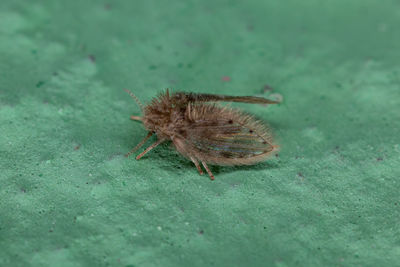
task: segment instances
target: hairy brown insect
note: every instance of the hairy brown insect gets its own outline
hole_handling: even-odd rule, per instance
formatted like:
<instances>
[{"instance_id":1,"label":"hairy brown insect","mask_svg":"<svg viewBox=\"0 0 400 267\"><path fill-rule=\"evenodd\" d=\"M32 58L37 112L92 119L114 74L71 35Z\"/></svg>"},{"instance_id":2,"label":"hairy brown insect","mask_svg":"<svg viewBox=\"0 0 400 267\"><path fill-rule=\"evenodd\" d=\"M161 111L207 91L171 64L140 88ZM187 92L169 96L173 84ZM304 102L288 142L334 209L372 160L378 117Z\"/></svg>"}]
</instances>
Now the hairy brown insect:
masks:
<instances>
[{"instance_id":1,"label":"hairy brown insect","mask_svg":"<svg viewBox=\"0 0 400 267\"><path fill-rule=\"evenodd\" d=\"M274 104L278 102L259 97L245 96L235 96L189 93L183 92L171 93L167 91L152 99L149 105L143 106L132 92L125 89L138 104L142 110L143 116L131 116L131 119L141 121L149 132L141 142L126 155L127 157L141 147L153 134L157 135L158 140L136 157L137 161L155 147L166 141L171 141L179 153L193 162L201 175L203 174L199 161L203 166L213 181L214 176L206 163L218 165L250 165L264 160L273 152L278 150L278 146L273 144L268 128L261 122L237 109L217 105L215 102L222 101L267 104Z\"/></svg>"}]
</instances>

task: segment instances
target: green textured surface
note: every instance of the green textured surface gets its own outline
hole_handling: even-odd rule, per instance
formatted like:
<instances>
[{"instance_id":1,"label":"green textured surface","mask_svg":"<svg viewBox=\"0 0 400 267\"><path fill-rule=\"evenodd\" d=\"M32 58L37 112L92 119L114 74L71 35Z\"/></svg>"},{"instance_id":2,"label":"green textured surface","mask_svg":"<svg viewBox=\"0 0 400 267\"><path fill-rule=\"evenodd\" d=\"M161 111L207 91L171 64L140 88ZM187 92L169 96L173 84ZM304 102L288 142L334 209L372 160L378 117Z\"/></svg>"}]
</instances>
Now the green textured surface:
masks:
<instances>
[{"instance_id":1,"label":"green textured surface","mask_svg":"<svg viewBox=\"0 0 400 267\"><path fill-rule=\"evenodd\" d=\"M0 8L0 266L250 266L311 266L316 265L345 266L400 266L400 135L400 10L400 1L350 0L320 1L109 1L23 1L1 0ZM238 105L269 123L281 147L279 156L259 165L247 167L212 167L217 179L213 183L205 176L199 176L194 166L165 145L153 151L140 161L122 156L147 134L140 124L130 121L129 116L139 111L135 103L122 89L129 88L144 102L167 87L186 91L261 96L279 92L285 100L278 106ZM273 92L262 92L266 84L274 88Z\"/></svg>"}]
</instances>

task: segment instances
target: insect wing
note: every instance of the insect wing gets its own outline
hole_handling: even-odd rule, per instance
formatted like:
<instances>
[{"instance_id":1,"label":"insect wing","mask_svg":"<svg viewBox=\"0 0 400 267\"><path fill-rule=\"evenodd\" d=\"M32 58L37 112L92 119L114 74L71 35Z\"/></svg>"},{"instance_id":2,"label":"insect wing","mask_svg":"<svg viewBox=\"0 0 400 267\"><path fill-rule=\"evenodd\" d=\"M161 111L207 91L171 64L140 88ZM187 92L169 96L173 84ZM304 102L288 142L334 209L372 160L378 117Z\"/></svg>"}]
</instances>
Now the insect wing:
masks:
<instances>
[{"instance_id":1,"label":"insect wing","mask_svg":"<svg viewBox=\"0 0 400 267\"><path fill-rule=\"evenodd\" d=\"M186 142L197 155L199 159L211 163L231 165L251 164L263 160L277 148L272 144L272 140L265 125L257 121L251 116L243 114L236 110L205 104L199 105L191 105L189 109L189 116L190 125L187 130Z\"/></svg>"},{"instance_id":2,"label":"insect wing","mask_svg":"<svg viewBox=\"0 0 400 267\"><path fill-rule=\"evenodd\" d=\"M178 92L174 94L174 98L181 100L185 102L212 102L216 101L231 102L237 102L257 104L276 104L280 102L261 97L247 96L233 96L225 95L205 94L201 94L181 92Z\"/></svg>"}]
</instances>

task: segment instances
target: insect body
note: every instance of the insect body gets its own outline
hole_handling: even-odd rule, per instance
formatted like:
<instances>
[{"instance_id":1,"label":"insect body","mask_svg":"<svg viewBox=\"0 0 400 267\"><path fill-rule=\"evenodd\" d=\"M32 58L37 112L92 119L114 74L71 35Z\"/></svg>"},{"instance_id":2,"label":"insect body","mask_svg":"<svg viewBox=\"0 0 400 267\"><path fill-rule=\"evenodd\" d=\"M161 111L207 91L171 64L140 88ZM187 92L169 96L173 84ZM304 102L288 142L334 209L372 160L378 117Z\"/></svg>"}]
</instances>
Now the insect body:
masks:
<instances>
[{"instance_id":1,"label":"insect body","mask_svg":"<svg viewBox=\"0 0 400 267\"><path fill-rule=\"evenodd\" d=\"M192 161L202 176L203 173L200 163L214 181L214 176L206 163L217 165L250 165L264 160L274 152L278 150L278 146L273 144L272 138L267 127L259 121L237 109L217 105L215 102L222 101L267 104L274 104L278 102L259 97L245 96L233 96L206 94L198 94L181 92L171 93L167 91L154 98L148 106L142 106L134 94L126 90L135 100L141 108L143 113L142 117L132 115L130 119L142 121L148 132L147 136L134 148L126 155L128 156L141 147L154 133L158 140L136 157L137 161L155 147L166 141L171 141L179 153Z\"/></svg>"}]
</instances>

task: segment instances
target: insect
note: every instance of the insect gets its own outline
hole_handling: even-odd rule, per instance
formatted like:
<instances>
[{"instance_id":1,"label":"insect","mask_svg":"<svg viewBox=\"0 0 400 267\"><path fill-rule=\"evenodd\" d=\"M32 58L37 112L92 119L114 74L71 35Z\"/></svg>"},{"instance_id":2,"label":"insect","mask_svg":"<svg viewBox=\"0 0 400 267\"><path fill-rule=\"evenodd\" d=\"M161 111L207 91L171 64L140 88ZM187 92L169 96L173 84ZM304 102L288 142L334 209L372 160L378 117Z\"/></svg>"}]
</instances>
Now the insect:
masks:
<instances>
[{"instance_id":1,"label":"insect","mask_svg":"<svg viewBox=\"0 0 400 267\"><path fill-rule=\"evenodd\" d=\"M170 93L168 89L153 99L150 104L143 106L133 93L125 89L141 108L142 116L131 116L132 120L141 121L148 132L146 137L125 156L129 156L142 146L153 134L157 134L157 141L148 147L136 157L137 160L162 143L170 140L178 152L188 159L192 161L201 175L203 174L200 164L204 167L211 179L214 180L214 176L207 164L218 165L250 165L263 161L274 152L278 150L278 146L273 144L272 138L266 125L238 109L218 105L216 102L239 102L257 104L275 104L279 102L259 97L247 96L236 96L205 94L199 94L182 92Z\"/></svg>"}]
</instances>

